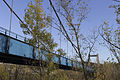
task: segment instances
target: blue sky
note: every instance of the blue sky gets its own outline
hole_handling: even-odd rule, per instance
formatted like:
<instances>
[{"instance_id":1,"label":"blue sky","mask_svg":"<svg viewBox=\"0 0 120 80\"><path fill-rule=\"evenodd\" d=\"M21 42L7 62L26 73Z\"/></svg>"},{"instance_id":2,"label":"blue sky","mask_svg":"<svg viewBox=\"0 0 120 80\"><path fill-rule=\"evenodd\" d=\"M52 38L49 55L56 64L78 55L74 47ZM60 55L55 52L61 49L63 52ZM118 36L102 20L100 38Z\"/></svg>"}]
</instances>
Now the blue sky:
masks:
<instances>
[{"instance_id":1,"label":"blue sky","mask_svg":"<svg viewBox=\"0 0 120 80\"><path fill-rule=\"evenodd\" d=\"M105 21L107 21L112 25L116 25L115 19L116 17L114 13L114 9L108 7L111 5L115 4L115 2L111 0L88 0L88 5L90 9L90 11L87 16L87 19L83 22L81 26L82 26L82 32L87 35L88 35L91 30L99 26ZM1 0L0 3L0 27L5 27L3 28L9 29L10 19L10 11L3 1ZM19 17L23 20L24 12L24 11L27 6L27 4L32 0L13 0L14 2L13 5L13 10L17 13ZM101 62L105 61L107 58L107 57L111 56L109 52L106 47L100 46L98 45L97 47L98 49L96 53L99 53L100 59ZM12 20L12 31L23 36L25 35L22 33L22 29L21 29L19 24L19 20L13 15ZM59 37L57 31L56 33L52 32L54 35L53 34L53 38L55 38L55 40L59 45L60 41L59 43ZM62 44L60 45L64 46L62 48L66 51L67 51L66 49L66 45L63 45L67 42L62 38ZM45 0L44 5L43 3L44 8L49 5L48 0ZM10 6L12 1L12 0L5 0L9 3ZM69 53L71 53L71 49L72 51L70 44L69 46ZM91 60L93 61L97 60L95 59L95 58ZM102 39L100 38L99 38L100 40Z\"/></svg>"}]
</instances>

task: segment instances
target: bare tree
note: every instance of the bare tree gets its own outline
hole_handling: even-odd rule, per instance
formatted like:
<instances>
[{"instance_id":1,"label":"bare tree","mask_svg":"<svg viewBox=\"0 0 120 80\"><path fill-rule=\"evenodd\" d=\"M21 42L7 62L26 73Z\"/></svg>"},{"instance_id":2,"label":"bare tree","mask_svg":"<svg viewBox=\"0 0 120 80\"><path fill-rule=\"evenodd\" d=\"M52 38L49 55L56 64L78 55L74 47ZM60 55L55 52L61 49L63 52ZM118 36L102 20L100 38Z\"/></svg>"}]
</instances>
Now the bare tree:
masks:
<instances>
[{"instance_id":1,"label":"bare tree","mask_svg":"<svg viewBox=\"0 0 120 80\"><path fill-rule=\"evenodd\" d=\"M70 43L79 57L81 61L83 68L84 76L85 80L88 80L87 74L85 68L85 61L83 57L84 54L86 54L81 51L83 50L84 52L82 45L83 47L83 43L81 41L89 42L87 44L89 43L88 47L85 47L88 49L89 46L89 54L90 54L93 48L95 41L87 40L88 39L84 40L85 39L83 35L83 34L80 33L81 24L86 18L86 16L88 12L88 7L87 9L88 4L85 2L81 0L58 0L53 2L50 0L49 1L52 8L55 13L56 17L55 17L54 16L53 22L55 26L56 27L52 26L53 27L61 32L62 34ZM96 40L96 36L94 39ZM56 18L58 19L56 20L55 18ZM71 40L75 39L74 40L74 41Z\"/></svg>"}]
</instances>

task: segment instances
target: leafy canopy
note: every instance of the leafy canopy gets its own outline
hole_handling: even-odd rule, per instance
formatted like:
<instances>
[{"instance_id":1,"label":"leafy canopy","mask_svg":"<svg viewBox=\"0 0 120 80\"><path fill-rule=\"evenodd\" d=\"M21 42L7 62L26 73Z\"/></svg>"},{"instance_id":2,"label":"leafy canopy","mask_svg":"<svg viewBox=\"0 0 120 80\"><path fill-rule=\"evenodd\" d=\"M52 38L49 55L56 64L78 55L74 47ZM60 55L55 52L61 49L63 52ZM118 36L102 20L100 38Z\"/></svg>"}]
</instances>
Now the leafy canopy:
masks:
<instances>
[{"instance_id":1,"label":"leafy canopy","mask_svg":"<svg viewBox=\"0 0 120 80\"><path fill-rule=\"evenodd\" d=\"M28 39L27 40L27 41L35 46L39 47L38 46L43 49L47 49L46 48L50 50L54 50L52 49L57 46L57 43L54 43L54 40L52 38L51 32L50 34L47 30L49 27L51 21L50 20L50 16L46 16L46 15L42 7L42 1L40 0L34 0L33 2L31 1L28 5L28 6L25 10L25 14L24 18L25 24L21 24L21 26L23 29L23 33L30 36L32 38Z\"/></svg>"}]
</instances>

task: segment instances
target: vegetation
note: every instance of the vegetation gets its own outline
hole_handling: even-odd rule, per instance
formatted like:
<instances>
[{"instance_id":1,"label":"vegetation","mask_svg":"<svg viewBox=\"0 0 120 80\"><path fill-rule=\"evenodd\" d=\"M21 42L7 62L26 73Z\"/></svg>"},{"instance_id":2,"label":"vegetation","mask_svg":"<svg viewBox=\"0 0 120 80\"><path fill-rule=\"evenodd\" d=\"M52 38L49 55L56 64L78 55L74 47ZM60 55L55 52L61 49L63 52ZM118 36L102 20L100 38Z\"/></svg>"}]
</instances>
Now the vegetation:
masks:
<instances>
[{"instance_id":1,"label":"vegetation","mask_svg":"<svg viewBox=\"0 0 120 80\"><path fill-rule=\"evenodd\" d=\"M35 71L39 70L38 71L40 78L42 75L43 70L44 72L44 68L43 65L45 65L41 62L41 54L45 55L47 58L47 67L46 69L48 76L49 74L52 70L50 69L54 69L54 64L53 66L52 58L53 54L50 52L53 52L55 47L57 46L57 42L56 44L52 38L51 32L50 34L48 31L47 31L49 27L50 23L50 16L46 16L45 12L44 11L41 6L42 6L42 1L40 0L33 0L33 2L31 2L28 4L28 8L25 9L25 16L24 18L25 24L23 23L21 23L21 27L23 28L23 32L25 35L29 35L31 38L26 40L26 42L28 42L34 46L35 46L35 51L37 51L38 49L39 55L40 56L38 56L40 60L39 64L40 64L40 67L38 68L31 68ZM43 54L42 52L43 50L47 52L49 54ZM42 66L41 63L43 64ZM50 67L52 66L53 68Z\"/></svg>"},{"instance_id":2,"label":"vegetation","mask_svg":"<svg viewBox=\"0 0 120 80\"><path fill-rule=\"evenodd\" d=\"M55 69L55 67L53 70L53 66L49 67L49 70L51 70L48 75L47 68L42 69L42 76L39 75L39 69L36 69L39 67L35 66L20 65L8 64L3 63L1 64L0 65L0 80L82 80L84 79L83 74L84 73L80 71L66 70ZM120 65L116 63L110 62L103 62L105 63L99 66L96 66L96 67L95 71L96 70L93 76L91 77L90 75L89 78L88 80L119 80L120 78L119 73L120 75L119 69L120 71ZM34 67L35 69L35 70L33 69Z\"/></svg>"},{"instance_id":3,"label":"vegetation","mask_svg":"<svg viewBox=\"0 0 120 80\"><path fill-rule=\"evenodd\" d=\"M64 56L67 54L62 50L64 49L58 49L57 51L59 55Z\"/></svg>"},{"instance_id":4,"label":"vegetation","mask_svg":"<svg viewBox=\"0 0 120 80\"><path fill-rule=\"evenodd\" d=\"M53 51L54 47L58 46L57 45L52 38L51 33L50 33L46 30L49 28L50 20L50 16L46 16L45 12L44 11L41 6L42 6L42 1L40 0L33 0L33 2L31 2L28 4L28 8L25 9L25 14L24 18L25 24L21 23L21 27L23 28L23 32L25 35L29 35L31 38L27 40L29 43L36 47L38 47L38 49L44 49L48 50Z\"/></svg>"},{"instance_id":5,"label":"vegetation","mask_svg":"<svg viewBox=\"0 0 120 80\"><path fill-rule=\"evenodd\" d=\"M120 71L119 73L120 65L116 63L106 62L104 62L104 64L96 68L96 73L94 73L95 80L119 80L120 76L119 77Z\"/></svg>"},{"instance_id":6,"label":"vegetation","mask_svg":"<svg viewBox=\"0 0 120 80\"><path fill-rule=\"evenodd\" d=\"M82 74L80 72L72 71L68 71L57 69L59 70L53 70L52 68L52 73L51 71L48 76L48 73L43 70L42 71L42 76L40 79L40 75L37 73L40 71L37 71L39 70L35 71L31 68L35 68L35 66L18 65L10 64L1 64L0 67L1 65L0 69L1 73L0 71L0 80L69 80L78 79L82 79ZM47 69L46 67L45 69Z\"/></svg>"}]
</instances>

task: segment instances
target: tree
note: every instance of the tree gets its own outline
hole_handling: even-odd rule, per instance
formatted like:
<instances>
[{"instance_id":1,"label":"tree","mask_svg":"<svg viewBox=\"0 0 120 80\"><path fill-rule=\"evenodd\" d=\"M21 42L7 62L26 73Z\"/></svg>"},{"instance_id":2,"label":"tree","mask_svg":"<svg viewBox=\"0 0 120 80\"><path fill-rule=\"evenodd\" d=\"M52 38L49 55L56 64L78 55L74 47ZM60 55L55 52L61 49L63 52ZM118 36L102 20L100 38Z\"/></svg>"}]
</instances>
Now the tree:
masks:
<instances>
[{"instance_id":1,"label":"tree","mask_svg":"<svg viewBox=\"0 0 120 80\"><path fill-rule=\"evenodd\" d=\"M109 23L105 21L99 28L99 33L103 39L107 44L108 49L109 49L116 58L119 63L120 63L120 27L118 26L114 27L109 25ZM112 5L114 6L110 6L110 8L115 8L115 12L117 17L116 18L117 25L119 25L120 23L119 14L120 16L120 5ZM101 27L101 31L100 29Z\"/></svg>"},{"instance_id":2,"label":"tree","mask_svg":"<svg viewBox=\"0 0 120 80\"><path fill-rule=\"evenodd\" d=\"M28 5L28 7L29 8L25 9L25 15L24 20L26 24L22 24L21 22L21 26L23 29L23 33L30 36L31 38L26 40L28 41L28 42L33 45L39 48L46 49L46 48L52 51L57 45L52 38L52 37L51 33L48 33L47 30L49 28L50 20L50 16L46 16L46 15L41 6L42 6L42 0L34 0L34 2L30 2Z\"/></svg>"},{"instance_id":3,"label":"tree","mask_svg":"<svg viewBox=\"0 0 120 80\"><path fill-rule=\"evenodd\" d=\"M52 38L52 37L51 33L47 32L48 28L49 28L50 20L50 16L46 16L45 12L43 11L42 4L42 0L34 0L32 3L32 1L28 4L28 8L25 9L25 13L24 20L25 24L21 23L21 27L23 28L23 32L25 35L29 35L30 37L31 38L26 40L26 41L31 44L35 47L35 51L37 48L39 52L39 58L41 59L41 54L40 56L41 52L41 49L48 52L49 53L53 51L54 51L54 49L57 45ZM42 74L41 69L43 68L39 67L39 71L41 77ZM42 66L41 64L41 60L40 61L40 66ZM44 53L43 55L45 55Z\"/></svg>"},{"instance_id":4,"label":"tree","mask_svg":"<svg viewBox=\"0 0 120 80\"><path fill-rule=\"evenodd\" d=\"M70 43L79 57L81 61L83 68L84 76L85 80L88 80L87 75L87 73L85 69L85 65L84 61L85 62L83 58L84 53L81 52L81 48L82 50L83 48L81 44L81 40L85 38L81 38L83 34L80 33L80 28L81 24L86 18L86 16L88 12L87 3L83 2L85 1L79 0L57 0L56 3L56 4L50 0L49 1L51 6L54 12L56 17L54 17L53 22L55 26L56 24L55 28L54 26L51 27L53 27L61 32L62 34Z\"/></svg>"}]
</instances>

